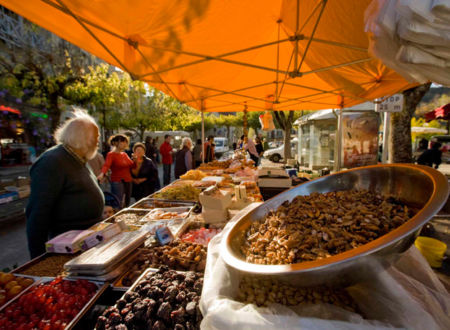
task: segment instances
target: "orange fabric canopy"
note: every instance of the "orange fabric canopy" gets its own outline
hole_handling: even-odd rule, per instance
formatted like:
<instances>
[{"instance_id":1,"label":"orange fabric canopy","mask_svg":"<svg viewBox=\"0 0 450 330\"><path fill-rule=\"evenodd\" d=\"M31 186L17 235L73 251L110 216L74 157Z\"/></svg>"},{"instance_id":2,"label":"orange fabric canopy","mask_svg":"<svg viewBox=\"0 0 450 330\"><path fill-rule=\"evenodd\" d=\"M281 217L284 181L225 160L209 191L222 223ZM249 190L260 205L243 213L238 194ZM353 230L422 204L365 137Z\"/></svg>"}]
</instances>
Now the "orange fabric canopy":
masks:
<instances>
[{"instance_id":1,"label":"orange fabric canopy","mask_svg":"<svg viewBox=\"0 0 450 330\"><path fill-rule=\"evenodd\" d=\"M106 61L128 72L136 79L140 79L199 110L214 112L260 111L268 108L278 110L311 110L346 107L404 90L413 86L396 73L368 54L368 37L364 31L364 12L371 0L248 0L192 0L188 1L170 0L0 0L2 5Z\"/></svg>"}]
</instances>

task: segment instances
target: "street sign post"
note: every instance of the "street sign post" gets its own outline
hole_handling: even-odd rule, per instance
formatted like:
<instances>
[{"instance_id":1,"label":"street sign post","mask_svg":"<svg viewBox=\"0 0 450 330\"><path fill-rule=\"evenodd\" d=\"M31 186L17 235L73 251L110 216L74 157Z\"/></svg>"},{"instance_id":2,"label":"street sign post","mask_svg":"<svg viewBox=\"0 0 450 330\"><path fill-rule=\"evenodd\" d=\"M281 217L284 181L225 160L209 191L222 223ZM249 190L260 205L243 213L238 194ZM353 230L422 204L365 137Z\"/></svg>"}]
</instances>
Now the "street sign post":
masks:
<instances>
[{"instance_id":1,"label":"street sign post","mask_svg":"<svg viewBox=\"0 0 450 330\"><path fill-rule=\"evenodd\" d=\"M384 112L383 135L382 163L388 163L388 140L390 133L389 126L390 128L390 114L392 113L401 112L403 109L404 100L403 98L403 94L396 94L387 98L381 102L375 102L375 112Z\"/></svg>"},{"instance_id":2,"label":"street sign post","mask_svg":"<svg viewBox=\"0 0 450 330\"><path fill-rule=\"evenodd\" d=\"M387 98L377 105L375 111L380 112L387 112L391 113L396 112L401 112L403 109L403 94L396 94Z\"/></svg>"}]
</instances>

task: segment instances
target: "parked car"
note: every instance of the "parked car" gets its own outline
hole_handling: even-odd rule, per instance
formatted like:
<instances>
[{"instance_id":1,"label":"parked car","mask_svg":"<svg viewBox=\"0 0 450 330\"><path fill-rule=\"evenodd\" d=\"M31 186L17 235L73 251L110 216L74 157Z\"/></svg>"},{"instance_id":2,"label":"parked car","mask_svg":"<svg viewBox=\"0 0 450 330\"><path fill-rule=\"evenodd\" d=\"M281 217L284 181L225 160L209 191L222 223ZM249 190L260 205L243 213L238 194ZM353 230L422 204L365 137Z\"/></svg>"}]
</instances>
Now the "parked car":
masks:
<instances>
[{"instance_id":1,"label":"parked car","mask_svg":"<svg viewBox=\"0 0 450 330\"><path fill-rule=\"evenodd\" d=\"M218 157L226 152L228 152L229 151L228 138L224 137L214 137L215 151L215 153Z\"/></svg>"},{"instance_id":2,"label":"parked car","mask_svg":"<svg viewBox=\"0 0 450 330\"><path fill-rule=\"evenodd\" d=\"M270 149L264 152L263 157L268 159L274 162L279 162L284 156L284 144L283 144L279 147ZM291 141L291 155L293 156L297 153L297 149L298 139L296 138Z\"/></svg>"}]
</instances>

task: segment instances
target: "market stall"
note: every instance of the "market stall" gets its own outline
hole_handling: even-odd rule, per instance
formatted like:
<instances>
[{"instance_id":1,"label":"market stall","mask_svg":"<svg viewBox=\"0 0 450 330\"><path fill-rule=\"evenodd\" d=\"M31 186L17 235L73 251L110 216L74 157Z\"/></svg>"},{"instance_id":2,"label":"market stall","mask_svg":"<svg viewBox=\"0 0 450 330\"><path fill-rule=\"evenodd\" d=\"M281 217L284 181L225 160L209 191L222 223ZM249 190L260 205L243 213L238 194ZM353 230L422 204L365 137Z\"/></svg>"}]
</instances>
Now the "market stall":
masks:
<instances>
[{"instance_id":1,"label":"market stall","mask_svg":"<svg viewBox=\"0 0 450 330\"><path fill-rule=\"evenodd\" d=\"M340 321L343 328L364 327L412 326L410 314L418 312L427 314L418 324L438 328L450 323L444 309L450 307L450 297L418 252L409 250L400 260L427 276L413 287L421 292L420 305L407 284L414 276L393 260L411 246L415 233L445 202L448 193L445 178L435 170L413 165L388 165L360 168L308 182L263 203L257 187L254 168L244 158L225 162L212 162L190 171L175 182L83 232L68 232L47 243L47 253L6 274L0 274L0 283L6 293L0 302L0 327L10 329L26 324L32 327L59 329L72 327L106 329L120 325L124 329L168 328L182 329L239 327L248 326L298 326L308 321L306 328L323 325L333 329ZM411 195L408 189L384 190L389 186L401 188L400 184L420 184L423 190ZM389 308L401 309L408 317L395 317L388 313ZM390 307L370 310L384 299L391 299ZM370 260L370 255L378 257L368 264L357 260ZM333 214L337 197L342 205ZM368 285L367 278L378 282L378 286ZM287 215L299 218L297 222L282 217ZM249 242L236 249L241 239ZM288 250L295 246L298 251L293 254ZM364 191L369 187L380 194ZM262 243L268 246L258 252ZM361 216L368 221L358 222ZM323 220L328 226L322 229Z\"/></svg>"}]
</instances>

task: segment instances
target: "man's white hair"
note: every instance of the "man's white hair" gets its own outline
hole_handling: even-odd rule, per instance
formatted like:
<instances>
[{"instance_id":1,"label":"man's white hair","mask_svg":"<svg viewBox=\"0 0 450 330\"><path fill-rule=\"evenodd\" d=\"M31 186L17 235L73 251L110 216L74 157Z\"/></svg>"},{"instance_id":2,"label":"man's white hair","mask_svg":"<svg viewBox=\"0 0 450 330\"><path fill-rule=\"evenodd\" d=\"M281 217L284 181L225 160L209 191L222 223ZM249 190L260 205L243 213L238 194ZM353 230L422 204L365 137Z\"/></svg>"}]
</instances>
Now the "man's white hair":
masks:
<instances>
[{"instance_id":1,"label":"man's white hair","mask_svg":"<svg viewBox=\"0 0 450 330\"><path fill-rule=\"evenodd\" d=\"M87 152L89 148L89 144L92 140L95 133L94 127L98 129L98 127L93 117L90 116L86 111L82 110L77 110L73 112L73 117L64 122L61 126L57 128L54 134L55 139L57 144L65 144L73 148L81 150Z\"/></svg>"},{"instance_id":2,"label":"man's white hair","mask_svg":"<svg viewBox=\"0 0 450 330\"><path fill-rule=\"evenodd\" d=\"M187 145L189 141L192 147L192 140L188 137L184 137L182 140L182 147L187 146Z\"/></svg>"}]
</instances>

